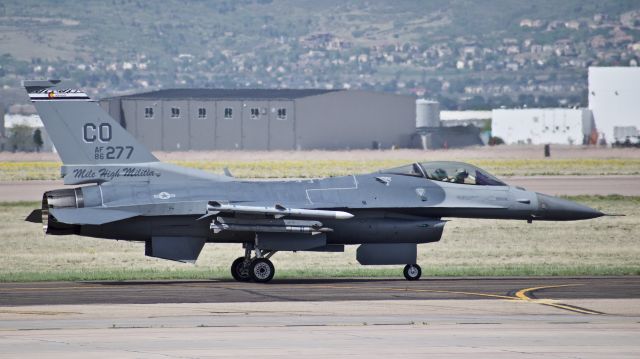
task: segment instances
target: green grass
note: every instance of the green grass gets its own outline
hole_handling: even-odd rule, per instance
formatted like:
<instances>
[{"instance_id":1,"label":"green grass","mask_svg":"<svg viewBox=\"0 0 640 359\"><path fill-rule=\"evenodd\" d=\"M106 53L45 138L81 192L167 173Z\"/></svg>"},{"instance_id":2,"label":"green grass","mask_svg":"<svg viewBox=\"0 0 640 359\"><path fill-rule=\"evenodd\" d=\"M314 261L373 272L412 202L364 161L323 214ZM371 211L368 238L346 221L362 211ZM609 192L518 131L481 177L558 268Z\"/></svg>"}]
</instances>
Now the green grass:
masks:
<instances>
[{"instance_id":1,"label":"green grass","mask_svg":"<svg viewBox=\"0 0 640 359\"><path fill-rule=\"evenodd\" d=\"M184 280L233 279L227 270L219 268L214 270L202 269L190 269L163 271L150 269L126 270L109 269L80 271L72 270L53 272L14 272L0 273L0 282L75 281L113 280L117 281L130 280ZM530 265L501 266L489 268L475 267L451 267L441 268L426 265L421 267L423 278L434 277L498 277L521 276L615 276L640 275L640 266L619 266L615 265L605 266L564 266ZM401 278L401 266L392 266L385 268L370 268L362 267L350 269L303 270L290 269L282 270L277 269L277 279L303 279L310 278L317 279L340 278Z\"/></svg>"},{"instance_id":2,"label":"green grass","mask_svg":"<svg viewBox=\"0 0 640 359\"><path fill-rule=\"evenodd\" d=\"M177 165L194 168L221 174L226 166L236 177L245 178L314 178L373 172L382 169L394 167L414 162L413 158L401 159L369 160L329 160L313 159L307 160L205 161L171 161ZM640 174L640 159L632 158L622 158L618 159L604 158L591 159L587 158L571 159L474 159L462 160L481 167L498 176L568 175L635 175ZM40 162L32 161L22 162L0 162L0 181L41 180L60 179L60 163L52 161Z\"/></svg>"},{"instance_id":3,"label":"green grass","mask_svg":"<svg viewBox=\"0 0 640 359\"><path fill-rule=\"evenodd\" d=\"M604 217L588 221L566 222L537 222L461 219L453 219L446 225L442 240L436 243L419 246L419 261L425 277L434 276L537 276L640 275L640 246L638 240L638 229L640 225L640 197L627 197L614 195L566 197L607 212L626 214L626 217ZM229 244L207 244L196 265L183 264L144 256L144 244L70 236L43 236L40 225L23 222L23 218L39 204L35 202L13 203L0 203L0 281L107 280L148 279L229 279L228 267L231 261L242 254L241 246ZM272 258L276 267L276 278L394 277L401 277L402 266L361 267L355 260L355 246L349 246L344 253L279 253Z\"/></svg>"}]
</instances>

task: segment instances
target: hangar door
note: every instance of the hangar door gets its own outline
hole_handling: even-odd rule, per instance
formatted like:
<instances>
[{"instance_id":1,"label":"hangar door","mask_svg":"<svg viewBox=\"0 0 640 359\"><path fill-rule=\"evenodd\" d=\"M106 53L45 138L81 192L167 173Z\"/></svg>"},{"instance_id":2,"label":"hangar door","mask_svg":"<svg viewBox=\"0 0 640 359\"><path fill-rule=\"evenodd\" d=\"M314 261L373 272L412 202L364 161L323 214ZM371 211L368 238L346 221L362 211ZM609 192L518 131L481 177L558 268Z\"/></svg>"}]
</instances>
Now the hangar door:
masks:
<instances>
[{"instance_id":1,"label":"hangar door","mask_svg":"<svg viewBox=\"0 0 640 359\"><path fill-rule=\"evenodd\" d=\"M225 150L242 149L242 103L238 101L219 101L216 105L215 147L216 149Z\"/></svg>"},{"instance_id":2,"label":"hangar door","mask_svg":"<svg viewBox=\"0 0 640 359\"><path fill-rule=\"evenodd\" d=\"M294 103L293 101L269 101L269 126L268 130L269 138L269 150L290 150L295 149L295 124Z\"/></svg>"},{"instance_id":3,"label":"hangar door","mask_svg":"<svg viewBox=\"0 0 640 359\"><path fill-rule=\"evenodd\" d=\"M267 150L269 142L269 127L268 102L264 101L247 101L243 103L242 112L242 148L250 150Z\"/></svg>"}]
</instances>

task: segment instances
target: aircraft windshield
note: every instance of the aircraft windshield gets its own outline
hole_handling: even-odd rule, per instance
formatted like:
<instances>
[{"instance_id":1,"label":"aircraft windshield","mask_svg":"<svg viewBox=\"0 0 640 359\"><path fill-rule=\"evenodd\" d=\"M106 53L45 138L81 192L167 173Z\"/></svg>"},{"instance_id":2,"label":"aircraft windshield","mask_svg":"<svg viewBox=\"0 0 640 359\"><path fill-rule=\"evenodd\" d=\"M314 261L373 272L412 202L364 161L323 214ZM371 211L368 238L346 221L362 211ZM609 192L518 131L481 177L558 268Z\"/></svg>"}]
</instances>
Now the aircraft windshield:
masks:
<instances>
[{"instance_id":1,"label":"aircraft windshield","mask_svg":"<svg viewBox=\"0 0 640 359\"><path fill-rule=\"evenodd\" d=\"M420 165L428 179L445 182L474 185L497 186L506 186L506 184L487 172L479 168L469 164L458 162L422 162Z\"/></svg>"},{"instance_id":2,"label":"aircraft windshield","mask_svg":"<svg viewBox=\"0 0 640 359\"><path fill-rule=\"evenodd\" d=\"M414 163L414 164L393 168L381 171L382 173L395 174L413 176L420 177L424 177L424 173L420 167L417 163Z\"/></svg>"}]
</instances>

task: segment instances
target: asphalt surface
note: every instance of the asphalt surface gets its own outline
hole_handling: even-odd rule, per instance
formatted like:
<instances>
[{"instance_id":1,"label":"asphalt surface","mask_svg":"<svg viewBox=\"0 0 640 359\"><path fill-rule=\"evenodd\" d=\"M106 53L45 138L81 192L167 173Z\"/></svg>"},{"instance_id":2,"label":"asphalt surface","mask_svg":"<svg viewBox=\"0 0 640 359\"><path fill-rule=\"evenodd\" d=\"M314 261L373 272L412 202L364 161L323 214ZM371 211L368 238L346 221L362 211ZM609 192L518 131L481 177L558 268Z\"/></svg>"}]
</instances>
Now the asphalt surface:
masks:
<instances>
[{"instance_id":1,"label":"asphalt surface","mask_svg":"<svg viewBox=\"0 0 640 359\"><path fill-rule=\"evenodd\" d=\"M640 196L640 176L635 175L621 176L520 176L503 178L508 184L551 195L603 195L616 194L628 196ZM0 182L0 202L31 201L39 201L45 191L54 189L65 188L61 181L53 181L35 180L33 181L16 181Z\"/></svg>"},{"instance_id":2,"label":"asphalt surface","mask_svg":"<svg viewBox=\"0 0 640 359\"><path fill-rule=\"evenodd\" d=\"M265 358L325 358L329 357L380 358L470 357L477 358L639 358L640 352L640 277L577 278L552 277L548 278L523 278L425 279L415 282L393 279L276 280L268 284L242 283L222 281L74 282L0 283L0 358L193 358L235 358L247 356Z\"/></svg>"},{"instance_id":3,"label":"asphalt surface","mask_svg":"<svg viewBox=\"0 0 640 359\"><path fill-rule=\"evenodd\" d=\"M605 299L640 298L640 276L627 277L571 278L567 277L531 278L486 278L462 279L424 278L416 282L408 282L404 280L359 279L275 280L268 284L242 283L227 281L114 281L80 282L0 283L0 306L76 304L142 304L165 303L217 303L295 301L362 301L385 300L501 299L518 298L518 292L530 299L546 298L561 299Z\"/></svg>"}]
</instances>

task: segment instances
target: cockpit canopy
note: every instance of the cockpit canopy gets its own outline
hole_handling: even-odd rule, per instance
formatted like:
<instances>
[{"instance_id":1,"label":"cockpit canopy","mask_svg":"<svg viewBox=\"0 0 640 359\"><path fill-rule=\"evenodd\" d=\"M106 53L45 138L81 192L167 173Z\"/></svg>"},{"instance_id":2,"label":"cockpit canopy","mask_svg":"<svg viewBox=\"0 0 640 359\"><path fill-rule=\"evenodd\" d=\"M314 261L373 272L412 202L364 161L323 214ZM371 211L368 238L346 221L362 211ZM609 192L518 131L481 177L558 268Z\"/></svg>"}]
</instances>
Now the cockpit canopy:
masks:
<instances>
[{"instance_id":1,"label":"cockpit canopy","mask_svg":"<svg viewBox=\"0 0 640 359\"><path fill-rule=\"evenodd\" d=\"M496 186L506 186L506 184L487 172L475 166L466 163L458 162L438 161L440 162L428 162L416 163L386 170L381 171L382 173L403 175L419 177L437 181L473 185Z\"/></svg>"}]
</instances>

